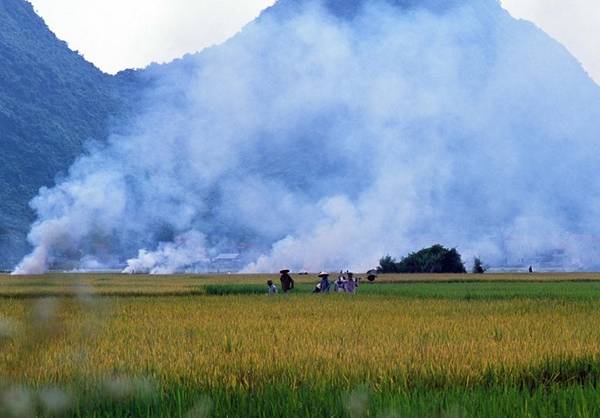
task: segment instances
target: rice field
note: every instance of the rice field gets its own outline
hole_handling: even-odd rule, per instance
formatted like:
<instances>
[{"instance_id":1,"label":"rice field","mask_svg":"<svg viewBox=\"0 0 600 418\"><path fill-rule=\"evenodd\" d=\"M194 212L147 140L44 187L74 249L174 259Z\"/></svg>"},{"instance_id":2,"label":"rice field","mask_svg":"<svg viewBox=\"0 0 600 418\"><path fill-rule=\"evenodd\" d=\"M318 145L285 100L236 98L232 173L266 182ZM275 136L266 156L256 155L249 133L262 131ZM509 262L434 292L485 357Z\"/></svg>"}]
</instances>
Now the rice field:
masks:
<instances>
[{"instance_id":1,"label":"rice field","mask_svg":"<svg viewBox=\"0 0 600 418\"><path fill-rule=\"evenodd\" d=\"M291 416L296 417L389 417L600 416L600 275L389 276L361 286L358 294L311 295L314 277L297 277L299 284L294 295L265 296L267 276L185 276L161 277L105 275L53 275L45 277L0 277L0 416L8 416L249 417Z\"/></svg>"}]
</instances>

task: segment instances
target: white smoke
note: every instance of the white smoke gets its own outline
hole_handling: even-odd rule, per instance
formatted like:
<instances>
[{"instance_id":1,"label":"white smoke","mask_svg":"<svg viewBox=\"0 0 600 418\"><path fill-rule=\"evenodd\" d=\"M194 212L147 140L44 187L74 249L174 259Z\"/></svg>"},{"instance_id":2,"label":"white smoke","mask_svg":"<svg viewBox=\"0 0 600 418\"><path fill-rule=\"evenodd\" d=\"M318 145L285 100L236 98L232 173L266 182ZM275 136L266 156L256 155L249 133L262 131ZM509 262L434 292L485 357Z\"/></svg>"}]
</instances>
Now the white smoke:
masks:
<instances>
[{"instance_id":1,"label":"white smoke","mask_svg":"<svg viewBox=\"0 0 600 418\"><path fill-rule=\"evenodd\" d=\"M374 2L353 19L339 19L312 3L288 14L268 13L224 45L146 73L149 85L136 119L123 134L111 136L105 146L93 147L73 165L67 178L52 189L45 189L31 202L39 217L28 237L35 249L17 268L16 273L40 273L53 266L80 265L84 259L108 267L122 266L128 258L128 271L170 272L197 268L207 262L209 252L242 252L247 271L274 271L284 265L296 269L370 268L385 254L399 255L437 242L457 247L466 257L478 254L489 264L505 264L560 248L565 268L592 268L600 264L588 250L599 243L600 179L595 173L599 165L600 91L566 50L528 23L515 21L493 0L466 2L435 13L419 8L409 10Z\"/></svg>"},{"instance_id":2,"label":"white smoke","mask_svg":"<svg viewBox=\"0 0 600 418\"><path fill-rule=\"evenodd\" d=\"M160 274L172 274L178 272L194 272L200 270L211 261L205 249L205 239L204 235L196 231L191 231L175 238L174 242L170 243L159 243L157 251L140 250L137 257L127 261L127 266L123 272L129 274L141 273Z\"/></svg>"}]
</instances>

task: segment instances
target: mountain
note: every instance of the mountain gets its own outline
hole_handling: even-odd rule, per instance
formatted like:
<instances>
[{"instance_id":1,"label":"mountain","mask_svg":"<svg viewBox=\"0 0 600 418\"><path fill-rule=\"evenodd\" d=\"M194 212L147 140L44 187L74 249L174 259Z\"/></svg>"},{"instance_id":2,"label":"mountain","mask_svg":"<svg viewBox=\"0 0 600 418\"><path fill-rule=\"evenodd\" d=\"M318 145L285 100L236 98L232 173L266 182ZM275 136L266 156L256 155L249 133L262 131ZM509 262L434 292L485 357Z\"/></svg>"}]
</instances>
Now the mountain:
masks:
<instances>
[{"instance_id":1,"label":"mountain","mask_svg":"<svg viewBox=\"0 0 600 418\"><path fill-rule=\"evenodd\" d=\"M77 161L55 187L44 190L33 202L38 217L30 235L34 249L18 266L17 273L41 273L50 268L102 269L129 266L130 270L162 273L205 270L219 253L239 253L247 271L275 271L285 265L297 270L371 268L383 254L401 255L437 242L457 248L468 258L477 255L493 266L559 253L563 268L588 269L600 267L592 248L600 246L600 178L594 175L599 164L600 91L566 49L530 23L513 19L496 0L347 0L281 0L226 43L166 65L155 65L128 78L119 76L107 85L138 81L126 88L141 92L134 114L120 135L109 138L105 147L93 149Z\"/></svg>"},{"instance_id":2,"label":"mountain","mask_svg":"<svg viewBox=\"0 0 600 418\"><path fill-rule=\"evenodd\" d=\"M1 0L0 5L0 252L0 269L10 268L28 249L24 239L35 216L27 204L42 186L52 186L57 175L64 173L82 152L82 146L86 140L104 140L108 134L111 118L120 118L124 113L128 82L122 77L114 77L104 74L55 37L29 3L23 0Z\"/></svg>"},{"instance_id":3,"label":"mountain","mask_svg":"<svg viewBox=\"0 0 600 418\"><path fill-rule=\"evenodd\" d=\"M351 19L358 15L366 6L371 6L378 3L388 5L392 7L399 8L406 10L415 10L419 9L437 13L441 13L455 6L465 3L464 0L365 0L280 0L273 6L267 10L267 14L275 13L289 16L291 14L296 13L308 4L312 3L322 5L333 16L344 19Z\"/></svg>"}]
</instances>

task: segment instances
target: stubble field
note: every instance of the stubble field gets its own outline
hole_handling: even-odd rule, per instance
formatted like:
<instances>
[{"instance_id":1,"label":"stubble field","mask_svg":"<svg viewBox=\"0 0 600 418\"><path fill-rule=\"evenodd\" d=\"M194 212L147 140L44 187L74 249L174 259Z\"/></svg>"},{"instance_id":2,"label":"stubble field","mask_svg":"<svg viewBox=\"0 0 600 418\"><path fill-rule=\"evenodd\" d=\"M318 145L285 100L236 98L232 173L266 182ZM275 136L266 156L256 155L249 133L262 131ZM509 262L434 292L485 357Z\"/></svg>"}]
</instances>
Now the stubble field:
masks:
<instances>
[{"instance_id":1,"label":"stubble field","mask_svg":"<svg viewBox=\"0 0 600 418\"><path fill-rule=\"evenodd\" d=\"M15 278L0 275L0 414L4 416L141 416L145 417L261 416L448 416L600 416L600 275L579 275L389 276L361 286L358 294L312 295L313 277L297 277L299 284L294 294L269 297L264 294L267 276L186 276L162 277L106 275L61 275Z\"/></svg>"}]
</instances>

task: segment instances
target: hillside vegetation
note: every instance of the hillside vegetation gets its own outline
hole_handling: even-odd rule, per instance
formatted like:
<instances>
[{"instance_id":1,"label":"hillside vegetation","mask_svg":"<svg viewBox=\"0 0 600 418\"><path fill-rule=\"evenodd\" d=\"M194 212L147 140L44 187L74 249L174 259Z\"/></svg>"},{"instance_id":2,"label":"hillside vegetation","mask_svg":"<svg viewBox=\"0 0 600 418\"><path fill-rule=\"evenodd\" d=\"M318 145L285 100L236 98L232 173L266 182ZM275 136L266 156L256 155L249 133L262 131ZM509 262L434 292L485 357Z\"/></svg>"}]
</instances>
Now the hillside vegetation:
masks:
<instances>
[{"instance_id":1,"label":"hillside vegetation","mask_svg":"<svg viewBox=\"0 0 600 418\"><path fill-rule=\"evenodd\" d=\"M25 237L34 216L28 204L42 186L52 186L57 175L66 171L83 149L83 144L88 140L105 140L112 117L123 115L127 83L124 77L114 77L104 74L55 37L29 3L22 0L1 0L0 5L0 149L1 153L0 174L0 270L9 268L26 252Z\"/></svg>"}]
</instances>

